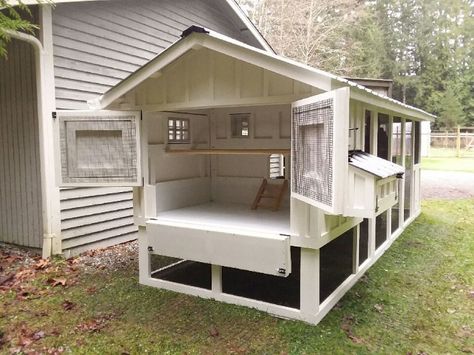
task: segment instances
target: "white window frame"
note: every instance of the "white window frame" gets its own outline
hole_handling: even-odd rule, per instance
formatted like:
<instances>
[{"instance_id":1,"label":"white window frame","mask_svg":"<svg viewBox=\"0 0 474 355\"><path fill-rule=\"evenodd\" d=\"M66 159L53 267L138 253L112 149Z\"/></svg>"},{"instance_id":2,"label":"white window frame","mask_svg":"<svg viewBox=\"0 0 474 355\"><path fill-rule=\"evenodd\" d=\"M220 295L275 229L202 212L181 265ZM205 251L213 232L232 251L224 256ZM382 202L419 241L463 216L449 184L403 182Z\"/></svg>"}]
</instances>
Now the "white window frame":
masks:
<instances>
[{"instance_id":1,"label":"white window frame","mask_svg":"<svg viewBox=\"0 0 474 355\"><path fill-rule=\"evenodd\" d=\"M168 143L173 144L187 144L191 143L191 124L189 118L173 117L168 117L167 122L167 134L168 140L167 138ZM185 132L188 138L184 139L184 136ZM172 126L169 122L173 122ZM171 138L169 137L174 136Z\"/></svg>"}]
</instances>

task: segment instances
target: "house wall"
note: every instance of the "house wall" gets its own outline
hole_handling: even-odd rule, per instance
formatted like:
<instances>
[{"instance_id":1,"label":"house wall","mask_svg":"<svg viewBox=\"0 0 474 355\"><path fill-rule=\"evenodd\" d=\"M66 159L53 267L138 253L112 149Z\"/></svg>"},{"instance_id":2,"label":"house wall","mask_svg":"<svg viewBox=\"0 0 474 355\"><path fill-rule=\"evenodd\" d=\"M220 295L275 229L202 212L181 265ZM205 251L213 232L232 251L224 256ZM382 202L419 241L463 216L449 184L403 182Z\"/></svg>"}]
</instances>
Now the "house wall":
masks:
<instances>
[{"instance_id":1,"label":"house wall","mask_svg":"<svg viewBox=\"0 0 474 355\"><path fill-rule=\"evenodd\" d=\"M128 0L120 0L111 2L89 2L57 4L53 14L53 26L57 109L87 109L87 100L99 96L150 60L180 38L182 31L192 25L200 25L239 40L255 44L239 30L245 26L238 23L235 15L231 16L222 7L223 1L201 0L194 1L184 0L144 0L139 2Z\"/></svg>"},{"instance_id":2,"label":"house wall","mask_svg":"<svg viewBox=\"0 0 474 355\"><path fill-rule=\"evenodd\" d=\"M53 10L53 37L56 104L57 109L88 109L87 100L96 98L138 69L180 38L181 32L193 24L206 27L252 45L258 46L257 41L244 30L245 26L234 12L230 10L224 1L202 0L195 1L183 0L144 0L139 2L130 0L119 0L111 2L58 3ZM63 242L62 246L66 255L75 254L88 248L104 246L134 238L136 229L133 225L132 196L131 189L119 189L99 188L61 189L61 225Z\"/></svg>"},{"instance_id":3,"label":"house wall","mask_svg":"<svg viewBox=\"0 0 474 355\"><path fill-rule=\"evenodd\" d=\"M0 241L39 249L42 245L43 232L39 146L39 128L37 108L35 61L33 47L29 44L13 39L8 45L8 59L0 58Z\"/></svg>"}]
</instances>

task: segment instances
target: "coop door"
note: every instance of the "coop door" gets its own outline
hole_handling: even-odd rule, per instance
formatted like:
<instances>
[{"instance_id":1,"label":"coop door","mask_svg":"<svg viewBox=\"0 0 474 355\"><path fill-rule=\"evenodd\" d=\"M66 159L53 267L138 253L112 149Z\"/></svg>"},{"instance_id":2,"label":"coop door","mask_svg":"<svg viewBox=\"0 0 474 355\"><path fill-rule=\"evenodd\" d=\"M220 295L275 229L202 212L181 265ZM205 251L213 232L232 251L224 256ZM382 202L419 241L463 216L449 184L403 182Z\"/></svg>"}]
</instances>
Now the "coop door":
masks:
<instances>
[{"instance_id":1,"label":"coop door","mask_svg":"<svg viewBox=\"0 0 474 355\"><path fill-rule=\"evenodd\" d=\"M140 131L140 112L132 111L104 111L56 111L55 124L57 173L59 186L141 186Z\"/></svg>"},{"instance_id":2,"label":"coop door","mask_svg":"<svg viewBox=\"0 0 474 355\"><path fill-rule=\"evenodd\" d=\"M291 144L292 168L292 197L296 198L333 214L340 214L343 210L342 204L344 187L343 183L347 179L349 104L350 88L342 88L295 102L292 106L292 140Z\"/></svg>"}]
</instances>

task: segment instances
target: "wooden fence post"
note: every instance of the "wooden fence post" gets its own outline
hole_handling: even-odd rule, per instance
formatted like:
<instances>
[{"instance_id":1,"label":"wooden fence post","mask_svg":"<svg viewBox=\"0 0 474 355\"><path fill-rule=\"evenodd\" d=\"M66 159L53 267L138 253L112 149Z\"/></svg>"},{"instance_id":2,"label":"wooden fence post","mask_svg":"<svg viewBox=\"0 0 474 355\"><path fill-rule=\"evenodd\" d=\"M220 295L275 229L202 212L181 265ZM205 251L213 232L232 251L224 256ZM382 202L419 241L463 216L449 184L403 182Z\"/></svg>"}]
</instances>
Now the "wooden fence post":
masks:
<instances>
[{"instance_id":1,"label":"wooden fence post","mask_svg":"<svg viewBox=\"0 0 474 355\"><path fill-rule=\"evenodd\" d=\"M457 128L456 141L456 155L458 158L460 157L461 143L460 127L458 124Z\"/></svg>"}]
</instances>

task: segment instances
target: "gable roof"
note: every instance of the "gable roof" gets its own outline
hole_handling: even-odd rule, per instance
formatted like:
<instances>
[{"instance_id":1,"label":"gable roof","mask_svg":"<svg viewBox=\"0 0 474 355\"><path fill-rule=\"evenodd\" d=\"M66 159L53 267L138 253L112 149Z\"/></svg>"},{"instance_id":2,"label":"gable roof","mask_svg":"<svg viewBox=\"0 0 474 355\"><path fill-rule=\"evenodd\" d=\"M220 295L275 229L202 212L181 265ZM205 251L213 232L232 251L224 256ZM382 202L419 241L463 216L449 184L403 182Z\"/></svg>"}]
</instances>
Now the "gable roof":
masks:
<instances>
[{"instance_id":1,"label":"gable roof","mask_svg":"<svg viewBox=\"0 0 474 355\"><path fill-rule=\"evenodd\" d=\"M88 102L91 107L97 109L103 109L148 78L168 65L191 49L203 47L232 57L304 83L324 91L329 91L341 87L351 87L351 98L404 115L420 120L434 120L435 116L424 111L379 94L360 85L338 76L300 63L290 59L248 45L218 33L205 29L197 31L191 31L152 60L98 98Z\"/></svg>"}]
</instances>

